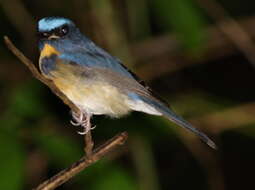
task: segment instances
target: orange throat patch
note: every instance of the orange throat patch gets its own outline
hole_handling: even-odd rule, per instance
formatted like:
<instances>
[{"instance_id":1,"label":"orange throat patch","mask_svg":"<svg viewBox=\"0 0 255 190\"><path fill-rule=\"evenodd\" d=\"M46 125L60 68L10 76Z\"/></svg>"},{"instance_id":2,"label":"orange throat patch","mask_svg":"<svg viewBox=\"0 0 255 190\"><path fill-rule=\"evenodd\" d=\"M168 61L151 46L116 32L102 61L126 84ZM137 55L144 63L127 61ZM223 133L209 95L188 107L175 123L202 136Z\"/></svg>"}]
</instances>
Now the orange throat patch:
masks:
<instances>
[{"instance_id":1,"label":"orange throat patch","mask_svg":"<svg viewBox=\"0 0 255 190\"><path fill-rule=\"evenodd\" d=\"M58 51L52 46L48 44L45 44L41 52L40 56L40 60L45 57L51 57L49 56L56 54L54 55L58 55L61 53Z\"/></svg>"}]
</instances>

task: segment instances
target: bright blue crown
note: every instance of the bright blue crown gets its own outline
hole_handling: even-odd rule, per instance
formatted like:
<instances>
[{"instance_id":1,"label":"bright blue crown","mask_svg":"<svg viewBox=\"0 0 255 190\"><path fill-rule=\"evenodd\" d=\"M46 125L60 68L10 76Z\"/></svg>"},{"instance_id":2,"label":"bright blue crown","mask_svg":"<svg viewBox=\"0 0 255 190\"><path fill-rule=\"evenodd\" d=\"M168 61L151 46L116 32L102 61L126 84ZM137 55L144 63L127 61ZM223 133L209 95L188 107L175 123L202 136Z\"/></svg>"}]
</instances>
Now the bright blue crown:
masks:
<instances>
[{"instance_id":1,"label":"bright blue crown","mask_svg":"<svg viewBox=\"0 0 255 190\"><path fill-rule=\"evenodd\" d=\"M39 20L38 25L38 31L50 31L63 25L68 24L72 24L74 23L70 20L62 17L45 17L47 18L42 18L44 19Z\"/></svg>"}]
</instances>

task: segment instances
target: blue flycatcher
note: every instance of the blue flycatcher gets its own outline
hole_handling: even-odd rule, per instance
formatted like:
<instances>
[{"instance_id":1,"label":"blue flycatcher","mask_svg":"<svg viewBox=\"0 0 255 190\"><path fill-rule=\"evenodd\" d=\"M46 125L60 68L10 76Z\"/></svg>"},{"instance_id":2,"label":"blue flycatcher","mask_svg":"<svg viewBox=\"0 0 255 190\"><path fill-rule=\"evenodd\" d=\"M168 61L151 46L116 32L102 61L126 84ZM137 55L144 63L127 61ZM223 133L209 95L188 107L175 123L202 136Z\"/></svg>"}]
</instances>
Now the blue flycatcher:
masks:
<instances>
[{"instance_id":1,"label":"blue flycatcher","mask_svg":"<svg viewBox=\"0 0 255 190\"><path fill-rule=\"evenodd\" d=\"M113 117L120 117L127 114L133 110L143 112L154 115L163 116L176 124L189 130L197 135L212 148L216 148L216 144L203 133L172 111L169 107L167 103L153 93L151 89L140 80L135 74L130 71L116 58L107 53L107 52L94 44L91 40L84 36L71 20L60 17L48 17L41 19L38 23L39 44L40 52L39 65L42 73L45 77L53 81L58 88L80 109L80 113L72 113L74 121L73 125L81 125L85 130L79 134L85 134L92 129L90 121L92 115L107 115Z\"/></svg>"}]
</instances>

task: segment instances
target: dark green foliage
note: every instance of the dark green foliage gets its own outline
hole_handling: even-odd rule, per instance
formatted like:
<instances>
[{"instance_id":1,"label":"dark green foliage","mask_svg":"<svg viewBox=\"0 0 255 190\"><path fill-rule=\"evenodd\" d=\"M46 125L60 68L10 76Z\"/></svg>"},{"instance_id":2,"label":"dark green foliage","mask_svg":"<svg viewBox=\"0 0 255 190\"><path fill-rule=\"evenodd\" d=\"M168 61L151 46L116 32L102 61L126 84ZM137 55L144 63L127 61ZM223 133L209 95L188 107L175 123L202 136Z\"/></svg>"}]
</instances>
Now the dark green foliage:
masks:
<instances>
[{"instance_id":1,"label":"dark green foliage","mask_svg":"<svg viewBox=\"0 0 255 190\"><path fill-rule=\"evenodd\" d=\"M215 22L194 0L125 0L121 1L85 0L26 1L0 1L0 35L8 34L23 51L37 64L39 56L35 42L35 28L20 27L20 23L31 22L23 19L29 17L34 23L40 18L46 16L65 16L74 20L81 30L103 47L118 57L124 57L124 64L137 69L141 78L147 77L153 89L157 89L158 93L167 100L175 111L192 122L216 141L220 151L214 152L204 145L200 145L196 138L165 119L140 113L133 113L121 119L114 119L96 115L91 122L97 126L93 133L96 146L122 131L128 131L130 137L127 144L82 172L59 189L114 190L143 190L194 189L198 190L213 189L253 189L255 131L254 130L254 99L255 95L254 80L254 71L245 57L233 47L233 44L222 46L216 50L210 45L218 42L227 43L223 35L218 39L212 38L207 32L208 27ZM83 156L83 137L75 133L81 128L72 126L69 122L71 118L67 107L62 104L48 88L33 78L27 68L8 52L5 45L1 42L0 50L0 190L14 190L31 189L47 178L52 176ZM220 0L224 7L235 18L254 15L254 1L240 1Z\"/></svg>"}]
</instances>

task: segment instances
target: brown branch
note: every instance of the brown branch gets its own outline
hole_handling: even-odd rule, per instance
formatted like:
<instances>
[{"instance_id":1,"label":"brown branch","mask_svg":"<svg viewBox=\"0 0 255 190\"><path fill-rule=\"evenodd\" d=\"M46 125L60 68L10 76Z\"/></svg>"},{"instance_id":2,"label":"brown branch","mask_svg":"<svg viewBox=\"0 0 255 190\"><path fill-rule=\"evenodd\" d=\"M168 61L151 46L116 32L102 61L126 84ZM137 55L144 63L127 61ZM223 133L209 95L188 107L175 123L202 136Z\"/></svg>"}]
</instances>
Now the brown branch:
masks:
<instances>
[{"instance_id":1,"label":"brown branch","mask_svg":"<svg viewBox=\"0 0 255 190\"><path fill-rule=\"evenodd\" d=\"M50 190L54 189L67 181L86 168L99 160L103 157L108 153L114 149L119 145L122 145L126 140L128 136L126 132L124 132L120 134L107 141L107 142L98 148L94 151L90 158L86 157L81 158L81 159L73 164L69 167L63 170L34 189L35 190Z\"/></svg>"},{"instance_id":2,"label":"brown branch","mask_svg":"<svg viewBox=\"0 0 255 190\"><path fill-rule=\"evenodd\" d=\"M18 50L7 36L4 36L4 40L9 50L11 50L14 55L23 63L27 66L32 73L34 77L49 87L52 91L55 94L67 105L74 111L78 113L79 113L79 110L66 96L55 86L53 82L49 80L42 76L38 70L32 62L32 61L27 58L20 50Z\"/></svg>"},{"instance_id":3,"label":"brown branch","mask_svg":"<svg viewBox=\"0 0 255 190\"><path fill-rule=\"evenodd\" d=\"M67 181L74 176L84 169L97 161L107 154L107 153L116 148L116 146L124 143L127 138L127 133L125 132L121 134L116 136L108 141L103 145L97 149L93 151L94 144L90 130L84 137L85 145L84 149L86 156L81 159L68 168L62 171L53 177L48 180L44 182L35 189L38 190L47 190L54 189L60 185ZM52 91L55 94L67 105L68 105L73 112L79 113L80 111L55 85L52 81L47 79L42 75L40 73L33 63L19 50L18 50L7 36L4 36L4 40L8 48L21 62L27 66L32 73L34 77L49 87Z\"/></svg>"},{"instance_id":4,"label":"brown branch","mask_svg":"<svg viewBox=\"0 0 255 190\"><path fill-rule=\"evenodd\" d=\"M94 143L92 138L91 131L87 131L89 132L85 135L84 136L84 141L86 146L84 146L84 152L85 152L87 157L90 158L92 156L93 152Z\"/></svg>"}]
</instances>

